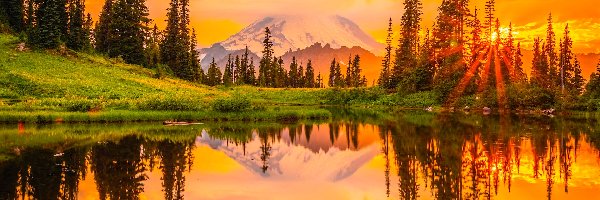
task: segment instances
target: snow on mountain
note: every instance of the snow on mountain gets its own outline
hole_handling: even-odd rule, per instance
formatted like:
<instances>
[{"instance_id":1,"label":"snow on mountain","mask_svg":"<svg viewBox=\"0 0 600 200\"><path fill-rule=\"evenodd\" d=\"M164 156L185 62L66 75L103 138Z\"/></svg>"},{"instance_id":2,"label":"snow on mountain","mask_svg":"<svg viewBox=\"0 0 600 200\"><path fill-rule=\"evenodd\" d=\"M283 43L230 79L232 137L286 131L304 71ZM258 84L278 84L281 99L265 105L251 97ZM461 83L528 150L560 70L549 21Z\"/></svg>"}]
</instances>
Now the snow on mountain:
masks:
<instances>
[{"instance_id":1,"label":"snow on mountain","mask_svg":"<svg viewBox=\"0 0 600 200\"><path fill-rule=\"evenodd\" d=\"M203 67L214 58L218 61L224 58L230 52L243 49L248 46L249 50L259 56L262 55L265 28L267 27L271 30L272 36L271 40L274 44L275 55L280 56L286 53L306 48L316 43L324 44L328 44L333 48L337 48L346 47L351 48L357 46L376 54L383 50L383 45L377 42L357 25L349 19L337 15L333 16L280 16L266 17L251 24L236 34L224 41L216 44L209 48L201 49Z\"/></svg>"},{"instance_id":2,"label":"snow on mountain","mask_svg":"<svg viewBox=\"0 0 600 200\"><path fill-rule=\"evenodd\" d=\"M207 145L216 150L221 151L244 167L258 176L271 179L290 179L338 181L351 176L360 168L375 157L379 152L379 147L377 143L353 150L341 147L333 146L315 151L306 146L299 144L293 144L288 141L281 141L270 144L270 149L268 158L265 163L261 159L262 151L261 147L262 143L258 138L258 134L253 134L253 139L243 147L237 145L227 144L227 141L219 140L211 138L207 133L203 131L202 135L196 139L196 143ZM263 166L268 166L265 172Z\"/></svg>"}]
</instances>

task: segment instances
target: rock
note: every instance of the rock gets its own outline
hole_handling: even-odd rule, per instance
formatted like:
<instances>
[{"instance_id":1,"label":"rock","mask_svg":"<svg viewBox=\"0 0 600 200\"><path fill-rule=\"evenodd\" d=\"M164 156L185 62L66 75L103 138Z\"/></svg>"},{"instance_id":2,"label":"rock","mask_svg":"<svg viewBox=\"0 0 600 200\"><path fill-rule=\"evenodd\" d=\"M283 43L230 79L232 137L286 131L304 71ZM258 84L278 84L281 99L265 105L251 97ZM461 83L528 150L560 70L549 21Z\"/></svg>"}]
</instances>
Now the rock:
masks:
<instances>
[{"instance_id":1,"label":"rock","mask_svg":"<svg viewBox=\"0 0 600 200\"><path fill-rule=\"evenodd\" d=\"M555 109L551 108L550 109L542 110L542 113L546 115L553 115L555 111Z\"/></svg>"},{"instance_id":2,"label":"rock","mask_svg":"<svg viewBox=\"0 0 600 200\"><path fill-rule=\"evenodd\" d=\"M491 108L487 107L484 107L483 109L483 113L484 115L488 115L491 114Z\"/></svg>"},{"instance_id":3,"label":"rock","mask_svg":"<svg viewBox=\"0 0 600 200\"><path fill-rule=\"evenodd\" d=\"M426 108L423 110L430 112L434 111L433 110L433 108L431 106Z\"/></svg>"},{"instance_id":4,"label":"rock","mask_svg":"<svg viewBox=\"0 0 600 200\"><path fill-rule=\"evenodd\" d=\"M469 106L465 106L464 109L465 111L469 111L470 109L470 107Z\"/></svg>"},{"instance_id":5,"label":"rock","mask_svg":"<svg viewBox=\"0 0 600 200\"><path fill-rule=\"evenodd\" d=\"M28 50L28 48L27 48L25 43L19 43L17 46L16 50L20 52L22 52Z\"/></svg>"}]
</instances>

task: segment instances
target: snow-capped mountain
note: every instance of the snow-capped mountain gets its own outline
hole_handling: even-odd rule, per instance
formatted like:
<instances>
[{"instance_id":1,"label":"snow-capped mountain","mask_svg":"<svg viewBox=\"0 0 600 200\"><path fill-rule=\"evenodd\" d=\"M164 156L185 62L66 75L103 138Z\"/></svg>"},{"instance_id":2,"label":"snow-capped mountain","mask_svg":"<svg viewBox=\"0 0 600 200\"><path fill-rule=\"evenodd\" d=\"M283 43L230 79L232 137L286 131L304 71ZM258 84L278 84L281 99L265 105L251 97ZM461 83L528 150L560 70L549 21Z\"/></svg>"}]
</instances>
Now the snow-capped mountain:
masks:
<instances>
[{"instance_id":1,"label":"snow-capped mountain","mask_svg":"<svg viewBox=\"0 0 600 200\"><path fill-rule=\"evenodd\" d=\"M266 17L251 24L238 33L224 41L213 45L212 47L200 50L203 67L208 65L213 58L218 62L223 59L229 54L236 51L241 50L248 46L249 50L258 56L262 56L263 44L262 45L265 35L265 29L267 26L271 30L273 46L276 56L280 56L286 53L309 47L316 43L319 43L324 45L328 44L333 48L337 48L346 47L351 48L357 46L376 54L383 49L383 45L377 42L357 25L349 19L337 15L335 16L282 16Z\"/></svg>"}]
</instances>

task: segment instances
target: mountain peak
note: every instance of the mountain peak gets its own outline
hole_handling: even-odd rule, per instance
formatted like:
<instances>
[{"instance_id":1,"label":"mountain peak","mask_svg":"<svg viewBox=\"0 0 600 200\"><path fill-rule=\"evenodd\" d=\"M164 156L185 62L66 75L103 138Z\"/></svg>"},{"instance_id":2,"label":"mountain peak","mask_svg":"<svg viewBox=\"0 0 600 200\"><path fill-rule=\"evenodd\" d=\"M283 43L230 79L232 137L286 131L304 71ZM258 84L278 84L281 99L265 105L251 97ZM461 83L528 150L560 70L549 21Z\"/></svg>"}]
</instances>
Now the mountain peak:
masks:
<instances>
[{"instance_id":1,"label":"mountain peak","mask_svg":"<svg viewBox=\"0 0 600 200\"><path fill-rule=\"evenodd\" d=\"M272 34L272 40L274 44L275 55L280 56L287 52L306 48L316 43L327 44L334 48L359 46L372 52L377 52L382 48L382 44L378 43L363 31L360 27L350 20L339 15L319 16L291 15L278 15L274 16L269 16L256 21L236 34L221 43L224 48L228 50L235 50L244 49L247 45L251 51L260 54L263 48L262 43L264 39L264 33L265 27L269 27Z\"/></svg>"}]
</instances>

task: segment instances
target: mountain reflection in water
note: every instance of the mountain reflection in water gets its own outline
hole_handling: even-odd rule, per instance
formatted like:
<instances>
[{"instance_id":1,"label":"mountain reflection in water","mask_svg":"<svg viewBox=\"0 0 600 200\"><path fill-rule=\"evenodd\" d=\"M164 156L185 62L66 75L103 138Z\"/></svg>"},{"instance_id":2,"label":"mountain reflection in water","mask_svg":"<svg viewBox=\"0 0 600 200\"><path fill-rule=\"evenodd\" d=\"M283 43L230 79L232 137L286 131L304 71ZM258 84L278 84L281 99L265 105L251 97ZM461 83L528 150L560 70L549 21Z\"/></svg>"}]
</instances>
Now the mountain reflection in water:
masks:
<instances>
[{"instance_id":1,"label":"mountain reflection in water","mask_svg":"<svg viewBox=\"0 0 600 200\"><path fill-rule=\"evenodd\" d=\"M196 127L167 127L145 124L121 125L55 125L15 127L6 125L0 126L0 136L4 141L0 148L0 199L254 199L543 199L558 199L595 198L600 190L600 153L600 128L595 121L537 117L496 117L417 114L397 119L368 122L357 120L337 120L327 123L311 123L287 125L275 124L250 124L234 123L207 125Z\"/></svg>"}]
</instances>

